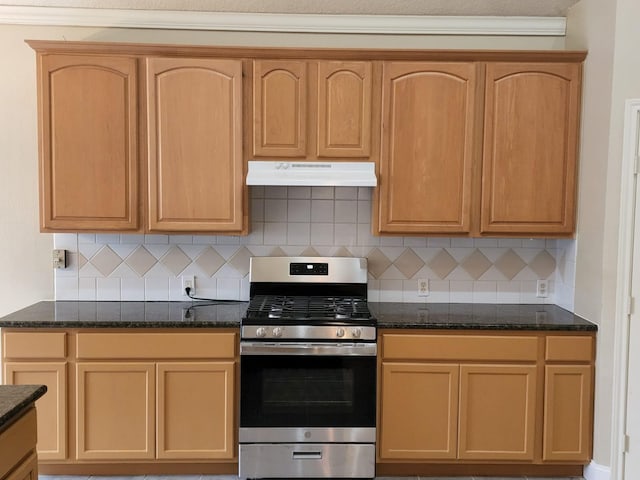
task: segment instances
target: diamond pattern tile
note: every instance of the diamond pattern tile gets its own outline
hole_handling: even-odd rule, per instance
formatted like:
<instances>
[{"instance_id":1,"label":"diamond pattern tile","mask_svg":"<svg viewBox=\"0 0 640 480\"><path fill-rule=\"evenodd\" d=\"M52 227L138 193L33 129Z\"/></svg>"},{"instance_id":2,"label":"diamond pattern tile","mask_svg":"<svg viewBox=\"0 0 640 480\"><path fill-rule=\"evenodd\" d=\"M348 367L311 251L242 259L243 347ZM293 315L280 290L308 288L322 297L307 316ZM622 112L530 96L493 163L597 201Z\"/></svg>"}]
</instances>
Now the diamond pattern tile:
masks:
<instances>
[{"instance_id":1,"label":"diamond pattern tile","mask_svg":"<svg viewBox=\"0 0 640 480\"><path fill-rule=\"evenodd\" d=\"M458 265L458 263L445 249L441 249L428 263L429 268L441 279L445 279Z\"/></svg>"},{"instance_id":2,"label":"diamond pattern tile","mask_svg":"<svg viewBox=\"0 0 640 480\"><path fill-rule=\"evenodd\" d=\"M368 268L369 272L375 278L379 278L393 263L377 248L373 248L367 256L368 260Z\"/></svg>"},{"instance_id":3,"label":"diamond pattern tile","mask_svg":"<svg viewBox=\"0 0 640 480\"><path fill-rule=\"evenodd\" d=\"M82 268L88 261L86 257L81 253L79 253L78 256L78 269Z\"/></svg>"},{"instance_id":4,"label":"diamond pattern tile","mask_svg":"<svg viewBox=\"0 0 640 480\"><path fill-rule=\"evenodd\" d=\"M287 254L279 247L275 247L269 254L269 256L275 257L280 256L287 256Z\"/></svg>"},{"instance_id":5,"label":"diamond pattern tile","mask_svg":"<svg viewBox=\"0 0 640 480\"><path fill-rule=\"evenodd\" d=\"M352 256L351 252L346 248L347 247L341 246L332 253L333 256L340 257L352 257Z\"/></svg>"},{"instance_id":6,"label":"diamond pattern tile","mask_svg":"<svg viewBox=\"0 0 640 480\"><path fill-rule=\"evenodd\" d=\"M242 247L229 259L228 263L237 271L244 277L249 273L250 259L252 255L250 251L246 247Z\"/></svg>"},{"instance_id":7,"label":"diamond pattern tile","mask_svg":"<svg viewBox=\"0 0 640 480\"><path fill-rule=\"evenodd\" d=\"M510 280L514 278L526 265L522 258L515 253L511 248L506 253L499 258L494 264L494 265L506 278Z\"/></svg>"},{"instance_id":8,"label":"diamond pattern tile","mask_svg":"<svg viewBox=\"0 0 640 480\"><path fill-rule=\"evenodd\" d=\"M90 263L104 276L108 276L122 263L122 259L109 247L105 246L90 259Z\"/></svg>"},{"instance_id":9,"label":"diamond pattern tile","mask_svg":"<svg viewBox=\"0 0 640 480\"><path fill-rule=\"evenodd\" d=\"M543 250L529 263L529 267L538 275L540 279L546 279L554 272L556 267L556 263L554 257L545 250Z\"/></svg>"},{"instance_id":10,"label":"diamond pattern tile","mask_svg":"<svg viewBox=\"0 0 640 480\"><path fill-rule=\"evenodd\" d=\"M125 263L141 277L145 275L157 262L157 260L145 247L141 246L125 259Z\"/></svg>"},{"instance_id":11,"label":"diamond pattern tile","mask_svg":"<svg viewBox=\"0 0 640 480\"><path fill-rule=\"evenodd\" d=\"M177 277L191 262L190 257L183 252L179 247L173 247L159 260L163 265Z\"/></svg>"},{"instance_id":12,"label":"diamond pattern tile","mask_svg":"<svg viewBox=\"0 0 640 480\"><path fill-rule=\"evenodd\" d=\"M412 278L425 264L425 263L411 248L407 248L393 263L398 270L408 279Z\"/></svg>"},{"instance_id":13,"label":"diamond pattern tile","mask_svg":"<svg viewBox=\"0 0 640 480\"><path fill-rule=\"evenodd\" d=\"M225 264L225 259L220 255L212 248L208 247L195 259L194 263L206 274L211 277Z\"/></svg>"},{"instance_id":14,"label":"diamond pattern tile","mask_svg":"<svg viewBox=\"0 0 640 480\"><path fill-rule=\"evenodd\" d=\"M483 253L479 249L475 249L471 254L462 261L461 266L472 278L476 280L480 278L492 265L492 264Z\"/></svg>"},{"instance_id":15,"label":"diamond pattern tile","mask_svg":"<svg viewBox=\"0 0 640 480\"><path fill-rule=\"evenodd\" d=\"M321 256L316 249L310 246L306 248L301 252L302 257L303 256L316 257Z\"/></svg>"}]
</instances>

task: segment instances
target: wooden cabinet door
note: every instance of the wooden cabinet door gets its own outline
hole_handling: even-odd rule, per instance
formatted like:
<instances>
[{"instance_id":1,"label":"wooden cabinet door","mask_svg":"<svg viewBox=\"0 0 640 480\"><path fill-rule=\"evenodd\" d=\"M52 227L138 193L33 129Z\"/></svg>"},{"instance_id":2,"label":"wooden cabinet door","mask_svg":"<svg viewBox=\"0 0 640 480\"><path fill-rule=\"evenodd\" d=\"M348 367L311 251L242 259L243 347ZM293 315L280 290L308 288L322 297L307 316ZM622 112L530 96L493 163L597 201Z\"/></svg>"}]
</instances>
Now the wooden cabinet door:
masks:
<instances>
[{"instance_id":1,"label":"wooden cabinet door","mask_svg":"<svg viewBox=\"0 0 640 480\"><path fill-rule=\"evenodd\" d=\"M155 455L155 425L154 421L155 387L154 363L117 362L91 363L79 362L76 366L77 381L76 416L76 454L78 460L126 460L153 459Z\"/></svg>"},{"instance_id":2,"label":"wooden cabinet door","mask_svg":"<svg viewBox=\"0 0 640 480\"><path fill-rule=\"evenodd\" d=\"M371 62L355 62L322 61L318 63L317 128L317 157L369 157L371 150L371 138L372 68Z\"/></svg>"},{"instance_id":3,"label":"wooden cabinet door","mask_svg":"<svg viewBox=\"0 0 640 480\"><path fill-rule=\"evenodd\" d=\"M36 454L37 453L33 452L22 461L4 480L38 480L38 459Z\"/></svg>"},{"instance_id":4,"label":"wooden cabinet door","mask_svg":"<svg viewBox=\"0 0 640 480\"><path fill-rule=\"evenodd\" d=\"M41 460L63 460L67 458L67 364L63 362L6 362L4 366L4 378L6 383L10 385L27 385L42 384L47 386L47 393L36 401L37 415L37 447L38 455Z\"/></svg>"},{"instance_id":5,"label":"wooden cabinet door","mask_svg":"<svg viewBox=\"0 0 640 480\"><path fill-rule=\"evenodd\" d=\"M460 416L458 458L465 460L533 460L534 449L536 399L536 365L461 365L460 370Z\"/></svg>"},{"instance_id":6,"label":"wooden cabinet door","mask_svg":"<svg viewBox=\"0 0 640 480\"><path fill-rule=\"evenodd\" d=\"M504 63L488 63L486 69L484 148L482 170L481 233L503 233L570 234L574 231L575 191L580 99L581 65L575 64Z\"/></svg>"},{"instance_id":7,"label":"wooden cabinet door","mask_svg":"<svg viewBox=\"0 0 640 480\"><path fill-rule=\"evenodd\" d=\"M58 55L39 55L40 173L40 218L42 231L70 230L77 231L127 231L139 229L137 94L136 58L109 56Z\"/></svg>"},{"instance_id":8,"label":"wooden cabinet door","mask_svg":"<svg viewBox=\"0 0 640 480\"><path fill-rule=\"evenodd\" d=\"M165 58L148 58L146 64L148 108L149 202L148 231L239 232L243 230L244 179L242 149L242 64L241 60Z\"/></svg>"},{"instance_id":9,"label":"wooden cabinet door","mask_svg":"<svg viewBox=\"0 0 640 480\"><path fill-rule=\"evenodd\" d=\"M456 459L458 404L458 384L459 366L450 364L398 363L382 363L382 373L379 453L380 459Z\"/></svg>"},{"instance_id":10,"label":"wooden cabinet door","mask_svg":"<svg viewBox=\"0 0 640 480\"><path fill-rule=\"evenodd\" d=\"M467 233L470 229L471 181L477 106L477 65L473 63L420 63L386 62L383 67L383 124L378 197L377 228L378 233Z\"/></svg>"},{"instance_id":11,"label":"wooden cabinet door","mask_svg":"<svg viewBox=\"0 0 640 480\"><path fill-rule=\"evenodd\" d=\"M232 360L224 362L177 362L157 364L158 446L157 457L161 459L224 459L233 460L235 456L235 421L234 394L235 382L234 378L235 364Z\"/></svg>"},{"instance_id":12,"label":"wooden cabinet door","mask_svg":"<svg viewBox=\"0 0 640 480\"><path fill-rule=\"evenodd\" d=\"M307 108L307 62L291 60L254 60L253 65L253 157L304 157L306 153L307 118L308 113Z\"/></svg>"},{"instance_id":13,"label":"wooden cabinet door","mask_svg":"<svg viewBox=\"0 0 640 480\"><path fill-rule=\"evenodd\" d=\"M592 382L594 368L590 365L546 365L545 371L544 423L543 432L543 460L548 461L588 462L591 458L593 393Z\"/></svg>"}]
</instances>

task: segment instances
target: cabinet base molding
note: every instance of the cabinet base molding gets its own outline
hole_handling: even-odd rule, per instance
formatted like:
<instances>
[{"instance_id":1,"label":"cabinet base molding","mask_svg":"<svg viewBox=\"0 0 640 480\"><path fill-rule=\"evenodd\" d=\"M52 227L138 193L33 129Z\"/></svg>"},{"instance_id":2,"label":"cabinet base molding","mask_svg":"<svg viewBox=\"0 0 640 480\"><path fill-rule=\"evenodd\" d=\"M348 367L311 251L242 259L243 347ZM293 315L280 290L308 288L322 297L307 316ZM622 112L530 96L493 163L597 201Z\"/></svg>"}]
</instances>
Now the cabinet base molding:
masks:
<instances>
[{"instance_id":1,"label":"cabinet base molding","mask_svg":"<svg viewBox=\"0 0 640 480\"><path fill-rule=\"evenodd\" d=\"M238 463L199 463L195 462L183 463L165 463L155 462L153 463L120 463L108 464L104 463L62 464L55 464L39 463L39 473L47 475L160 475L238 475Z\"/></svg>"},{"instance_id":2,"label":"cabinet base molding","mask_svg":"<svg viewBox=\"0 0 640 480\"><path fill-rule=\"evenodd\" d=\"M535 465L513 464L460 464L406 463L377 463L376 468L376 476L503 476L523 476L580 477L583 473L583 465Z\"/></svg>"}]
</instances>

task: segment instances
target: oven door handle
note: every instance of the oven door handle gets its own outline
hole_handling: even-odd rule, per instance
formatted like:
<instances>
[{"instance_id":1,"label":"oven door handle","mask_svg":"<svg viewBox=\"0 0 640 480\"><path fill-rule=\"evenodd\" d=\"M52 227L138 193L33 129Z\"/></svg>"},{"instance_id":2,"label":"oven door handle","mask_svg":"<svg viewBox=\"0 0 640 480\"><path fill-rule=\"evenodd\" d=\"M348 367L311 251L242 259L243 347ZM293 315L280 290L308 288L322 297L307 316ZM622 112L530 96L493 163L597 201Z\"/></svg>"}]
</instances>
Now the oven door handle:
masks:
<instances>
[{"instance_id":1,"label":"oven door handle","mask_svg":"<svg viewBox=\"0 0 640 480\"><path fill-rule=\"evenodd\" d=\"M377 345L373 343L268 343L268 344L257 342L240 342L240 355L315 355L338 356L376 356L377 352Z\"/></svg>"}]
</instances>

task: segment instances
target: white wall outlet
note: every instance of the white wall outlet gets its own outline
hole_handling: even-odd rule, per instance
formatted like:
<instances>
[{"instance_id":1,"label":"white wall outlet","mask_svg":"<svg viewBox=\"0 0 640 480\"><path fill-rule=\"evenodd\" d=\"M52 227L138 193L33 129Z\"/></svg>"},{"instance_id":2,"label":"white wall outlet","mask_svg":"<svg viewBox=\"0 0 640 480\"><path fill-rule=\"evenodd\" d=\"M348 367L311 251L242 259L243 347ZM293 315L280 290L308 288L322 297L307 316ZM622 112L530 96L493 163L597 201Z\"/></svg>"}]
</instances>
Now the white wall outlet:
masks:
<instances>
[{"instance_id":1,"label":"white wall outlet","mask_svg":"<svg viewBox=\"0 0 640 480\"><path fill-rule=\"evenodd\" d=\"M418 279L418 296L428 296L429 294L429 284L428 279Z\"/></svg>"},{"instance_id":2,"label":"white wall outlet","mask_svg":"<svg viewBox=\"0 0 640 480\"><path fill-rule=\"evenodd\" d=\"M195 288L195 277L191 275L191 276L187 275L183 275L181 278L182 284L182 291L184 296L188 296L186 292L187 287L188 288L190 289L189 294L193 296L196 293Z\"/></svg>"},{"instance_id":3,"label":"white wall outlet","mask_svg":"<svg viewBox=\"0 0 640 480\"><path fill-rule=\"evenodd\" d=\"M542 280L537 280L537 287L536 296L540 298L547 298L549 293L548 290L549 287L548 280L544 280L540 279Z\"/></svg>"}]
</instances>

